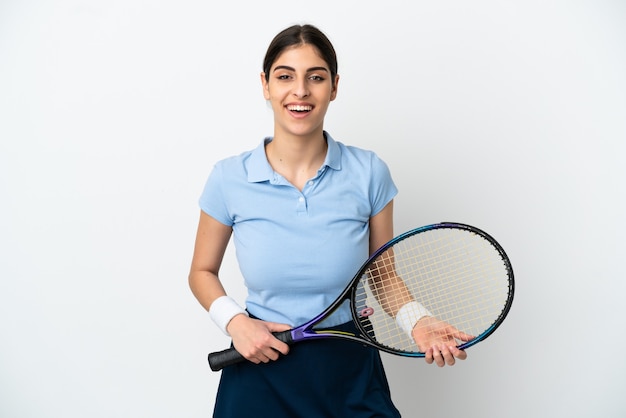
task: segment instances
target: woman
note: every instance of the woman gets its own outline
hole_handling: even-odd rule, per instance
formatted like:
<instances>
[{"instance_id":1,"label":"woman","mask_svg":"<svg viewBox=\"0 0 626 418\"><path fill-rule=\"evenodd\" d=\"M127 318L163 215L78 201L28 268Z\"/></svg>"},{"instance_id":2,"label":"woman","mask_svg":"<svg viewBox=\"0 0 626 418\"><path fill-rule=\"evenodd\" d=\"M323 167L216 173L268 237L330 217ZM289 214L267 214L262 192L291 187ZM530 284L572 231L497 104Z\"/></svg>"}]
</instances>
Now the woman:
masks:
<instances>
[{"instance_id":1,"label":"woman","mask_svg":"<svg viewBox=\"0 0 626 418\"><path fill-rule=\"evenodd\" d=\"M289 347L271 334L303 323L320 312L335 299L369 254L393 238L393 199L397 192L387 167L374 153L337 142L323 129L324 119L329 104L336 98L339 80L334 48L325 35L312 25L295 25L279 33L268 47L261 75L262 89L274 112L274 134L255 149L216 163L200 199L201 212L189 281L193 293L223 332L231 336L234 347L249 361L225 368L222 373L215 406L214 417L396 417L400 414L392 403L384 370L377 350L351 342L330 339L313 341ZM221 262L232 233L238 260L248 291L245 310L226 294L218 276ZM452 331L433 341L414 336L427 355L425 361L443 366L467 355L456 348ZM328 326L344 329L354 329L347 306ZM425 317L417 320L432 321L434 327L443 327L435 318Z\"/></svg>"}]
</instances>

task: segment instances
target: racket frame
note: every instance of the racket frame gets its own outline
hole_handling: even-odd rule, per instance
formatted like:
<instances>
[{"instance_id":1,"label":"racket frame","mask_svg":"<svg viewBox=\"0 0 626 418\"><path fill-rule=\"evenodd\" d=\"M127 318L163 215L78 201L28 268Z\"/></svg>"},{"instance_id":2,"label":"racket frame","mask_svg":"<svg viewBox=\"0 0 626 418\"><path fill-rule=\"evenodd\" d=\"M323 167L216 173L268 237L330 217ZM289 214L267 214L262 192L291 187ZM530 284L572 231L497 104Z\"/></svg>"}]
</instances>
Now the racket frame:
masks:
<instances>
[{"instance_id":1,"label":"racket frame","mask_svg":"<svg viewBox=\"0 0 626 418\"><path fill-rule=\"evenodd\" d=\"M391 354L408 357L425 357L425 353L417 351L405 351L391 348L373 341L363 327L354 305L357 288L356 284L380 254L402 241L417 234L436 229L460 229L480 236L491 244L498 252L504 264L508 277L508 296L504 306L498 317L493 324L473 339L456 346L460 349L466 349L486 339L499 327L509 312L512 305L515 288L513 269L510 260L502 247L493 237L482 230L470 225L452 222L443 222L415 228L397 236L378 249L369 257L339 296L321 313L305 323L286 331L274 333L277 338L290 345L299 342L311 339L328 338L338 338L352 341L371 346L377 349ZM343 304L346 300L350 300L350 308L353 321L361 335L326 329L314 329L314 326L329 316ZM211 353L209 357L209 362L214 371L219 370L223 366L214 366L212 360L217 359L216 353ZM219 353L235 350L232 348ZM227 363L232 365L236 361L231 361Z\"/></svg>"},{"instance_id":2,"label":"racket frame","mask_svg":"<svg viewBox=\"0 0 626 418\"><path fill-rule=\"evenodd\" d=\"M362 266L339 297L326 309L314 318L299 326L286 332L290 334L291 343L320 338L340 338L354 341L372 346L382 351L397 355L411 357L424 357L425 353L414 351L404 351L390 348L372 341L363 327L354 304L357 289L355 285L369 268L371 264L379 255L400 242L414 235L435 229L461 229L479 235L491 244L498 252L503 261L509 279L508 296L504 307L500 314L491 326L473 339L458 345L458 349L466 349L484 340L494 332L504 320L511 308L514 294L514 277L511 263L503 248L493 237L482 230L470 225L452 222L442 222L416 228L399 235L394 238L374 252ZM362 335L355 335L350 333L323 329L315 330L314 326L330 315L343 304L345 300L349 300L353 320Z\"/></svg>"}]
</instances>

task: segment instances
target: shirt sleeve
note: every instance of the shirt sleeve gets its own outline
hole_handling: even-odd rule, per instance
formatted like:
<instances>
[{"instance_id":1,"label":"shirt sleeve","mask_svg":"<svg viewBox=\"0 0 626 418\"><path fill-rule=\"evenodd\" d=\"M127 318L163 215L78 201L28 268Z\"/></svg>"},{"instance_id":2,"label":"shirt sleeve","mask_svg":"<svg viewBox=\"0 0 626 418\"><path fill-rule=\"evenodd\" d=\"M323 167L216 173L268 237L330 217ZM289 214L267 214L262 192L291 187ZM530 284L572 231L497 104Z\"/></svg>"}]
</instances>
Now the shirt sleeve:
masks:
<instances>
[{"instance_id":1,"label":"shirt sleeve","mask_svg":"<svg viewBox=\"0 0 626 418\"><path fill-rule=\"evenodd\" d=\"M227 187L224 176L222 163L218 163L214 167L207 180L199 200L199 205L201 210L221 223L228 226L233 226L234 222L228 210L227 201L224 188Z\"/></svg>"},{"instance_id":2,"label":"shirt sleeve","mask_svg":"<svg viewBox=\"0 0 626 418\"><path fill-rule=\"evenodd\" d=\"M387 164L375 154L372 155L372 173L370 187L370 191L372 211L372 216L376 215L385 208L390 201L397 195L398 190L394 182Z\"/></svg>"}]
</instances>

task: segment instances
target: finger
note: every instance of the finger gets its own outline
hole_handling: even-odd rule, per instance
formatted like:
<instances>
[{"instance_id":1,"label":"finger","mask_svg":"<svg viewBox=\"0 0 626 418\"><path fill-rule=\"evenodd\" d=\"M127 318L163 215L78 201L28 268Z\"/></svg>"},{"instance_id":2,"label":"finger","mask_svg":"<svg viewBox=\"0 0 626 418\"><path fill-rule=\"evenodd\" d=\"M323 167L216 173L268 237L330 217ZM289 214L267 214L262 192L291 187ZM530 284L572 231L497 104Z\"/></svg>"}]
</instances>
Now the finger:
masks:
<instances>
[{"instance_id":1,"label":"finger","mask_svg":"<svg viewBox=\"0 0 626 418\"><path fill-rule=\"evenodd\" d=\"M274 339L271 344L271 347L275 350L284 355L288 354L289 350L289 345L283 342L283 339L278 338L274 334ZM273 333L283 333L292 329L291 325L281 323L267 322L267 326L269 331Z\"/></svg>"},{"instance_id":2,"label":"finger","mask_svg":"<svg viewBox=\"0 0 626 418\"><path fill-rule=\"evenodd\" d=\"M465 342L467 342L477 337L457 330L454 331L451 335L458 340Z\"/></svg>"},{"instance_id":3,"label":"finger","mask_svg":"<svg viewBox=\"0 0 626 418\"><path fill-rule=\"evenodd\" d=\"M249 353L245 355L242 354L245 358L251 362L257 364L262 363L266 363L270 360L269 359L264 353L260 351L252 353Z\"/></svg>"},{"instance_id":4,"label":"finger","mask_svg":"<svg viewBox=\"0 0 626 418\"><path fill-rule=\"evenodd\" d=\"M260 347L254 348L247 352L240 352L246 359L256 364L263 363L267 363L273 360L278 359L279 353L270 347L264 346L258 346Z\"/></svg>"},{"instance_id":5,"label":"finger","mask_svg":"<svg viewBox=\"0 0 626 418\"><path fill-rule=\"evenodd\" d=\"M475 336L473 336L464 332L463 332L452 326L451 326L446 330L447 334L456 339L466 342L471 340L475 338Z\"/></svg>"},{"instance_id":6,"label":"finger","mask_svg":"<svg viewBox=\"0 0 626 418\"><path fill-rule=\"evenodd\" d=\"M260 356L256 358L260 359L259 360L259 362L266 363L268 363L272 360L269 357L265 356Z\"/></svg>"},{"instance_id":7,"label":"finger","mask_svg":"<svg viewBox=\"0 0 626 418\"><path fill-rule=\"evenodd\" d=\"M270 322L266 322L266 324L270 332L281 332L286 331L292 329L291 325L280 323Z\"/></svg>"},{"instance_id":8,"label":"finger","mask_svg":"<svg viewBox=\"0 0 626 418\"><path fill-rule=\"evenodd\" d=\"M434 362L438 365L436 366L443 367L445 364L445 360L439 347L434 347L433 350L433 356Z\"/></svg>"},{"instance_id":9,"label":"finger","mask_svg":"<svg viewBox=\"0 0 626 418\"><path fill-rule=\"evenodd\" d=\"M280 355L278 354L281 354L277 351L273 349L270 349L266 352L264 352L265 357L267 357L267 362L271 361L275 361L279 359Z\"/></svg>"},{"instance_id":10,"label":"finger","mask_svg":"<svg viewBox=\"0 0 626 418\"><path fill-rule=\"evenodd\" d=\"M426 351L425 355L425 359L427 364L432 364L434 360L433 355L433 350L434 349L430 348Z\"/></svg>"},{"instance_id":11,"label":"finger","mask_svg":"<svg viewBox=\"0 0 626 418\"><path fill-rule=\"evenodd\" d=\"M263 363L267 363L269 361L266 356L265 356L261 353L257 353L253 355L244 356L247 360L255 364Z\"/></svg>"},{"instance_id":12,"label":"finger","mask_svg":"<svg viewBox=\"0 0 626 418\"><path fill-rule=\"evenodd\" d=\"M260 362L264 363L268 363L271 361L275 361L279 359L280 355L280 353L271 347L266 347L262 349L261 349L257 352L255 356L259 361Z\"/></svg>"},{"instance_id":13,"label":"finger","mask_svg":"<svg viewBox=\"0 0 626 418\"><path fill-rule=\"evenodd\" d=\"M446 364L450 366L454 365L455 363L455 358L453 354L450 350L449 347L444 346L441 351L443 357Z\"/></svg>"},{"instance_id":14,"label":"finger","mask_svg":"<svg viewBox=\"0 0 626 418\"><path fill-rule=\"evenodd\" d=\"M459 359L460 360L465 360L467 357L467 353L463 350L458 349L456 346L449 347L449 348L453 356Z\"/></svg>"},{"instance_id":15,"label":"finger","mask_svg":"<svg viewBox=\"0 0 626 418\"><path fill-rule=\"evenodd\" d=\"M286 343L281 343L281 345L277 347L276 347L273 349L277 351L276 352L281 354L286 355L289 353L290 349L289 345L285 344Z\"/></svg>"},{"instance_id":16,"label":"finger","mask_svg":"<svg viewBox=\"0 0 626 418\"><path fill-rule=\"evenodd\" d=\"M289 354L290 347L289 345L285 343L280 340L275 338L271 346L272 349L276 354L278 357L278 353L285 355Z\"/></svg>"}]
</instances>

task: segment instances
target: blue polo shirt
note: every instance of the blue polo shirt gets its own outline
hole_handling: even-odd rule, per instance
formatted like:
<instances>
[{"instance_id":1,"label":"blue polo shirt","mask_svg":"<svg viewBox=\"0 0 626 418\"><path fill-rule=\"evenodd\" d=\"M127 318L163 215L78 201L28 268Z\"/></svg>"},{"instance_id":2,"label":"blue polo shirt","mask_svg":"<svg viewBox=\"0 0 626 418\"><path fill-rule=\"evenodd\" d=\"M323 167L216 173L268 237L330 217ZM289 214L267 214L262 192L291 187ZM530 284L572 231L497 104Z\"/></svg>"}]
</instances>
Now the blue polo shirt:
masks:
<instances>
[{"instance_id":1,"label":"blue polo shirt","mask_svg":"<svg viewBox=\"0 0 626 418\"><path fill-rule=\"evenodd\" d=\"M398 193L386 164L373 152L335 142L329 134L325 133L328 145L326 159L315 176L309 180L301 192L271 168L265 153L265 145L273 139L268 137L255 149L220 161L214 166L200 198L200 206L203 211L218 221L233 228L233 239L237 258L248 292L246 307L252 315L265 320L297 326L314 317L335 300L369 256L369 219L383 209ZM349 321L351 317L348 306L343 306L339 313L323 325L332 326Z\"/></svg>"}]
</instances>

